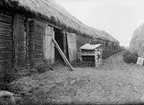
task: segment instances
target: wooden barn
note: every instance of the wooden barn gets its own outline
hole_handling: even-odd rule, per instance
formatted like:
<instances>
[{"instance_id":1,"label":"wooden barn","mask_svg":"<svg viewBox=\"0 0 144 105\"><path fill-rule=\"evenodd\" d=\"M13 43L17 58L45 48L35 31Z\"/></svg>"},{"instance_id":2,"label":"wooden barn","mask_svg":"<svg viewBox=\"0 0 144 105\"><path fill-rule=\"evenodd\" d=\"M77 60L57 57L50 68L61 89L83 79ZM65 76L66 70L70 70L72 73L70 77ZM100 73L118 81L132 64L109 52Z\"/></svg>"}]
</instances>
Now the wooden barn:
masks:
<instances>
[{"instance_id":1,"label":"wooden barn","mask_svg":"<svg viewBox=\"0 0 144 105\"><path fill-rule=\"evenodd\" d=\"M119 45L119 42L111 36L102 31L92 28L84 24L78 20L69 13L63 8L51 0L0 0L0 67L1 77L5 71L9 72L13 70L21 70L26 69L28 70L38 65L44 63L42 62L47 61L49 65L51 65L62 59L60 55L52 42L52 38L54 38L70 62L77 60L79 55L78 50L83 44L87 43L92 39L94 43L98 43L103 44L106 48L111 49L117 49Z\"/></svg>"}]
</instances>

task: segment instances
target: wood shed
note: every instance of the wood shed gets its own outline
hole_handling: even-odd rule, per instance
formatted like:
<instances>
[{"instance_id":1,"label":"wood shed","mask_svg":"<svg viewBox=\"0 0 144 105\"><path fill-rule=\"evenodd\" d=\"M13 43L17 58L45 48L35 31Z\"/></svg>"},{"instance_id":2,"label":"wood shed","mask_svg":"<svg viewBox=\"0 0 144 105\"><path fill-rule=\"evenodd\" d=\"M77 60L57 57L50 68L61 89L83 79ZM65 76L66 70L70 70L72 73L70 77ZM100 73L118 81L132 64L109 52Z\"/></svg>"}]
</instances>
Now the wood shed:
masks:
<instances>
[{"instance_id":1,"label":"wood shed","mask_svg":"<svg viewBox=\"0 0 144 105\"><path fill-rule=\"evenodd\" d=\"M87 61L91 63L94 63L95 67L99 67L102 63L102 51L101 44L97 44L93 45L88 43L80 47L80 52L81 58L79 59L83 62Z\"/></svg>"},{"instance_id":2,"label":"wood shed","mask_svg":"<svg viewBox=\"0 0 144 105\"><path fill-rule=\"evenodd\" d=\"M96 39L94 40L100 39L102 43L103 42L108 41L114 43L118 43L118 41L111 36L110 35L106 35L99 30L90 27L84 24L78 20L64 9L64 8L55 3L54 1L50 0L1 0L0 3L0 70L1 74L0 76L3 76L4 71L20 70L26 69L28 70L42 63L46 60L47 61L49 65L51 65L62 59L52 42L52 38L54 38L66 56L69 61L71 62L77 59L78 59L78 50L80 46L86 43L92 39Z\"/></svg>"}]
</instances>

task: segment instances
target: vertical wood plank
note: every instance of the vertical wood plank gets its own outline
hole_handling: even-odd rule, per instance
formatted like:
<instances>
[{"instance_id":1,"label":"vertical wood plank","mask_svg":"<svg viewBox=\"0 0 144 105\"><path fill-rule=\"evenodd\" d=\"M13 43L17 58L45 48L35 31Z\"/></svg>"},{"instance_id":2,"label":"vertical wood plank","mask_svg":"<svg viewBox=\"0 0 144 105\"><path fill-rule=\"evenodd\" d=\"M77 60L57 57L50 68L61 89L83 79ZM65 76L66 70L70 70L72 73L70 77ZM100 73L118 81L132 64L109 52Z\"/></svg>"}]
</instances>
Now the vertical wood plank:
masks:
<instances>
[{"instance_id":1,"label":"vertical wood plank","mask_svg":"<svg viewBox=\"0 0 144 105\"><path fill-rule=\"evenodd\" d=\"M32 40L31 39L32 46L31 44L32 49L31 56L30 54L32 62L32 67L34 67L35 61L35 36L32 32L31 36ZM32 21L33 26L35 24L35 21ZM31 28L33 29L34 27Z\"/></svg>"},{"instance_id":2,"label":"vertical wood plank","mask_svg":"<svg viewBox=\"0 0 144 105\"><path fill-rule=\"evenodd\" d=\"M51 63L54 64L55 60L55 46L53 42L52 43L52 38L56 38L55 37L54 29L52 27L52 32L51 45Z\"/></svg>"},{"instance_id":3,"label":"vertical wood plank","mask_svg":"<svg viewBox=\"0 0 144 105\"><path fill-rule=\"evenodd\" d=\"M44 29L45 30L43 38L43 46L44 58L46 61L47 57L47 46L48 48L47 43L47 34L46 36L47 32L47 24L45 24Z\"/></svg>"},{"instance_id":4,"label":"vertical wood plank","mask_svg":"<svg viewBox=\"0 0 144 105\"><path fill-rule=\"evenodd\" d=\"M70 62L71 62L77 59L77 47L76 38L76 34L72 33L67 33L68 49L69 53L69 58Z\"/></svg>"},{"instance_id":5,"label":"vertical wood plank","mask_svg":"<svg viewBox=\"0 0 144 105\"><path fill-rule=\"evenodd\" d=\"M44 42L44 56L46 60L48 60L50 65L54 63L54 57L55 59L54 54L55 56L54 51L54 44L52 42L52 38L54 38L54 34L53 27L51 27L47 25L45 25L45 29Z\"/></svg>"},{"instance_id":6,"label":"vertical wood plank","mask_svg":"<svg viewBox=\"0 0 144 105\"><path fill-rule=\"evenodd\" d=\"M17 48L18 38L17 34L18 30L18 27L17 29L19 15L17 14L14 15L13 26L13 67L14 69L18 69L18 59L17 52L18 54Z\"/></svg>"},{"instance_id":7,"label":"vertical wood plank","mask_svg":"<svg viewBox=\"0 0 144 105\"><path fill-rule=\"evenodd\" d=\"M26 37L26 68L29 69L30 69L30 62L29 59L30 61L29 56L29 46L28 48L29 44L28 41L29 43L29 27L28 18L26 16L26 34L27 32Z\"/></svg>"},{"instance_id":8,"label":"vertical wood plank","mask_svg":"<svg viewBox=\"0 0 144 105\"><path fill-rule=\"evenodd\" d=\"M27 27L29 28L28 33L27 40L28 40L27 44L28 42L27 46L28 44L28 58L29 64L29 68L32 68L34 66L33 55L34 57L33 50L33 35L31 31L33 28L32 29L33 21L29 20L28 21L28 26Z\"/></svg>"},{"instance_id":9,"label":"vertical wood plank","mask_svg":"<svg viewBox=\"0 0 144 105\"><path fill-rule=\"evenodd\" d=\"M67 51L67 42L66 38L67 40L66 32L65 31L61 32L63 33L63 51L66 57L68 58Z\"/></svg>"}]
</instances>

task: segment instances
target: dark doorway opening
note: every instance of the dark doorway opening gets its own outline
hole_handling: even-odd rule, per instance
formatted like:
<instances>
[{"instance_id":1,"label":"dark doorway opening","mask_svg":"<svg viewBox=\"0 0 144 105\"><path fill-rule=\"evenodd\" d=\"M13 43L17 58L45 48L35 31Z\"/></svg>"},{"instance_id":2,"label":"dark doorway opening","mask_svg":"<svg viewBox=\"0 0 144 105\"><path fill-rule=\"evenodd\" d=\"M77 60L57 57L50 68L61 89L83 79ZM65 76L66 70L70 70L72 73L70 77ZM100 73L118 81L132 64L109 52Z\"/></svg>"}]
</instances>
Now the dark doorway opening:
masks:
<instances>
[{"instance_id":1,"label":"dark doorway opening","mask_svg":"<svg viewBox=\"0 0 144 105\"><path fill-rule=\"evenodd\" d=\"M62 31L58 29L55 29L55 39L58 44L63 52L64 49L64 44L63 46L64 37ZM61 63L59 64L63 64L64 61L63 60L57 49L55 47L55 63L57 64Z\"/></svg>"}]
</instances>

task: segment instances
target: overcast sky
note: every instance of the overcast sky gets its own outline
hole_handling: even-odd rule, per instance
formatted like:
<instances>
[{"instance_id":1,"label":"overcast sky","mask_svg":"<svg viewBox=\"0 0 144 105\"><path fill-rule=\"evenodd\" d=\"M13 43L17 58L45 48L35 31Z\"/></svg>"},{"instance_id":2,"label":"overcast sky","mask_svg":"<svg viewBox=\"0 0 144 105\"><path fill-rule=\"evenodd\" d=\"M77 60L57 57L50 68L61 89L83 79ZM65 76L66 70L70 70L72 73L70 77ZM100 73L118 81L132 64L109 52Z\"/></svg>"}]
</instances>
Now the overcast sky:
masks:
<instances>
[{"instance_id":1,"label":"overcast sky","mask_svg":"<svg viewBox=\"0 0 144 105\"><path fill-rule=\"evenodd\" d=\"M74 16L84 23L90 26L98 29L107 31L109 33L113 36L118 40L120 41L121 45L128 46L131 39L133 33L136 28L143 23L144 23L144 0L54 0L62 6L69 12Z\"/></svg>"}]
</instances>

